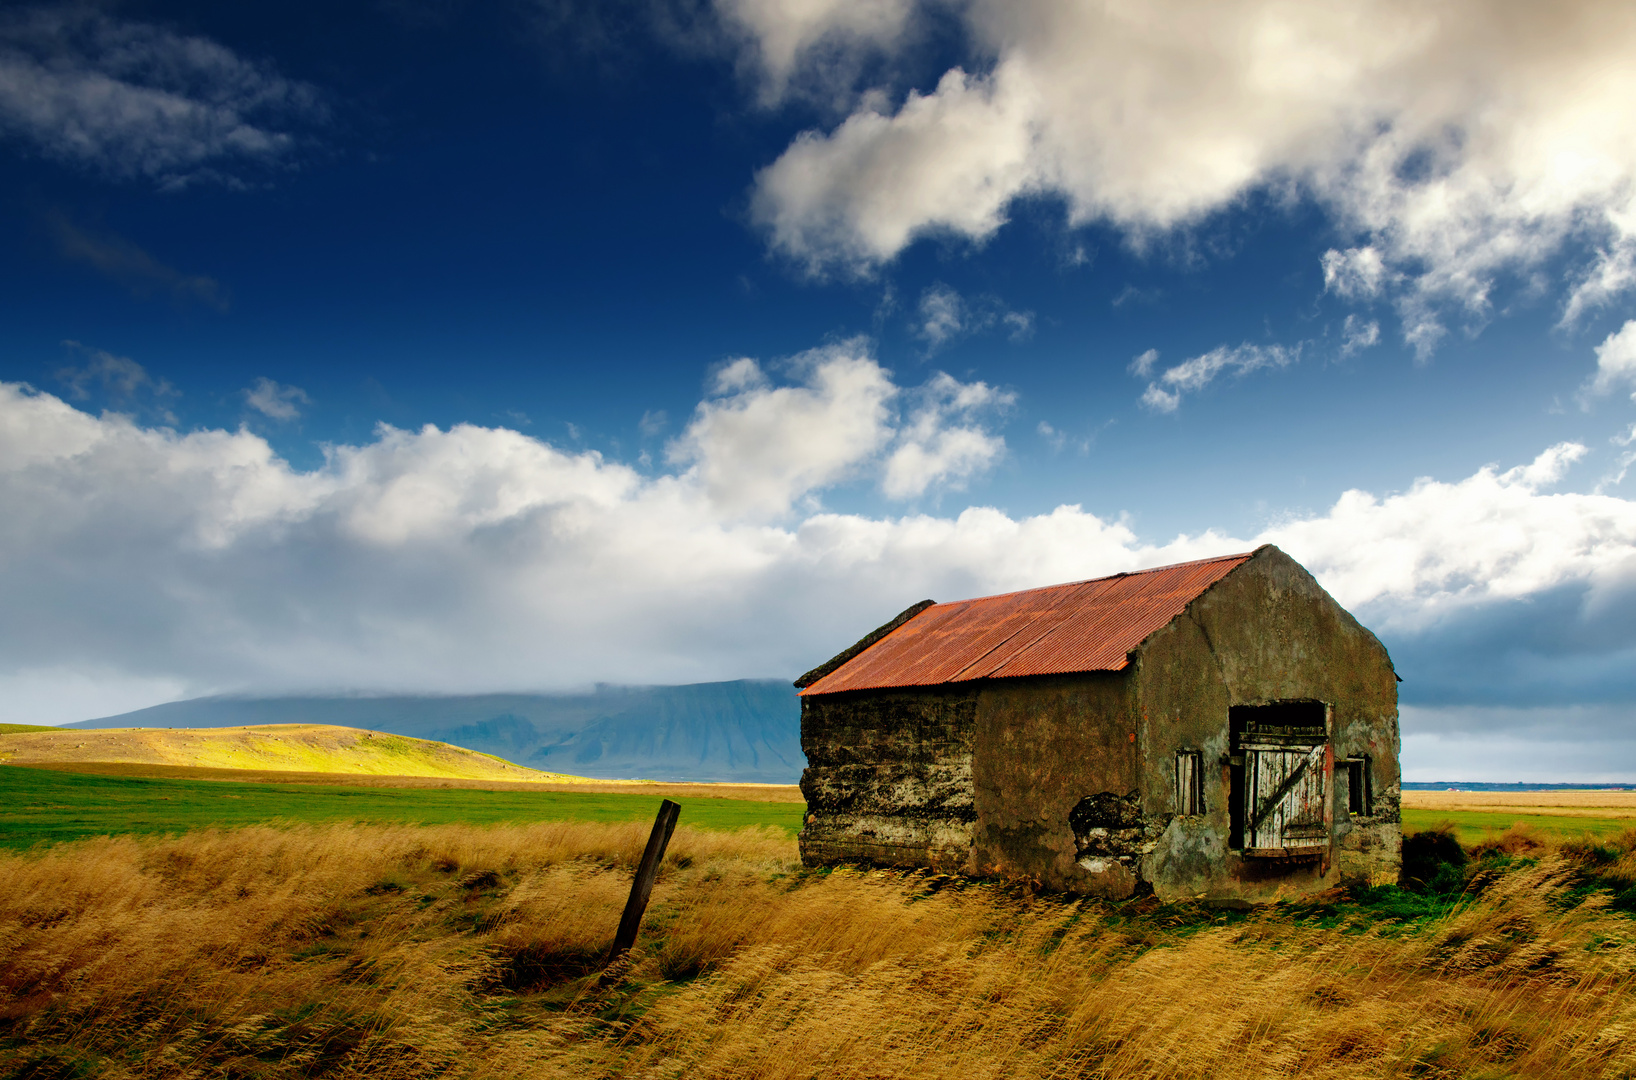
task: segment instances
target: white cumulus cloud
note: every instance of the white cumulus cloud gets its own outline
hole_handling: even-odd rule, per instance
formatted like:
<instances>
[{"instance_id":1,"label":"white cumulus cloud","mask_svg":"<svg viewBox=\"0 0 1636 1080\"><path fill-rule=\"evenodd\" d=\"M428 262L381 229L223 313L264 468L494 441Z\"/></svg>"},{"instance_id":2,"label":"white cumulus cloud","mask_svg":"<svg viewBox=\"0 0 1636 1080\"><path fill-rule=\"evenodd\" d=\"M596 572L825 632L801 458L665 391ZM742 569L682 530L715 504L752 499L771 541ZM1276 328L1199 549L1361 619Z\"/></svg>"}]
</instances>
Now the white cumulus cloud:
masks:
<instances>
[{"instance_id":1,"label":"white cumulus cloud","mask_svg":"<svg viewBox=\"0 0 1636 1080\"><path fill-rule=\"evenodd\" d=\"M1597 358L1597 372L1586 388L1587 393L1605 395L1621 384L1636 384L1636 319L1625 321L1621 329L1611 334L1594 350Z\"/></svg>"},{"instance_id":2,"label":"white cumulus cloud","mask_svg":"<svg viewBox=\"0 0 1636 1080\"><path fill-rule=\"evenodd\" d=\"M981 244L1004 224L1013 200L1046 191L1066 199L1072 223L1108 222L1136 239L1195 223L1258 190L1299 190L1320 201L1354 243L1323 258L1327 287L1348 298L1391 294L1404 320L1404 337L1424 352L1437 342L1446 310L1481 318L1502 275L1531 273L1575 242L1586 257L1563 299L1569 321L1636 283L1636 10L1621 0L1583 0L1546 6L1525 0L1455 0L1432 7L1409 0L1337 5L1231 0L1204 5L1173 0L1119 0L1091 5L1057 0L977 0L952 8L967 32L972 62L951 69L926 93L864 95L844 122L802 134L754 179L753 212L775 249L814 273L868 273L922 236L948 235ZM751 37L800 64L804 5L766 5ZM860 23L846 39L860 49L902 53L915 43L898 7L877 34ZM831 35L827 50L847 47Z\"/></svg>"},{"instance_id":3,"label":"white cumulus cloud","mask_svg":"<svg viewBox=\"0 0 1636 1080\"><path fill-rule=\"evenodd\" d=\"M1073 511L1020 522L981 508L950 518L877 519L810 511L793 521L769 525L723 494L732 477L743 480L764 509L804 496L801 485L830 483L857 459L855 451L820 448L817 467L792 462L789 446L847 414L828 405L862 399L864 441L893 447L892 485L905 496L967 475L1000 450L970 419L1003 403L1005 394L944 376L902 393L910 400L901 426L870 410L890 389L877 368L839 351L814 360L805 385L779 388L744 364L729 365L694 421L694 456L675 472L652 479L594 452L567 451L511 430L462 425L410 431L384 426L364 445L332 447L323 468L297 471L250 430L179 433L110 413L98 417L18 384L0 384L0 585L9 599L0 621L0 683L37 687L45 674L77 671L129 686L307 688L340 687L435 689L575 685L593 681L682 681L791 669L873 616L882 596L935 587L946 596L994 585L990 565L1021 573L1082 576L1095 552L1117 553L1131 537L1122 528ZM1001 556L1019 537L1067 536L1016 558Z\"/></svg>"},{"instance_id":4,"label":"white cumulus cloud","mask_svg":"<svg viewBox=\"0 0 1636 1080\"><path fill-rule=\"evenodd\" d=\"M910 30L916 6L914 0L717 0L716 9L732 32L743 39L764 103L773 104L797 87L828 96L846 91L867 53L900 43Z\"/></svg>"},{"instance_id":5,"label":"white cumulus cloud","mask_svg":"<svg viewBox=\"0 0 1636 1080\"><path fill-rule=\"evenodd\" d=\"M888 375L868 354L865 342L857 339L806 353L793 364L806 385L773 387L757 362L745 357L722 368L715 379L714 396L700 403L686 431L668 447L671 464L687 465L714 503L728 512L777 515L787 511L798 496L841 480L860 468L891 438L891 404L898 391Z\"/></svg>"},{"instance_id":6,"label":"white cumulus cloud","mask_svg":"<svg viewBox=\"0 0 1636 1080\"><path fill-rule=\"evenodd\" d=\"M1562 443L1545 450L1531 463L1501 471L1492 465L1459 482L1419 479L1406 491L1383 498L1361 490L1346 491L1325 515L1278 525L1262 535L1302 559L1344 605L1377 609L1387 624L1418 624L1452 607L1530 596L1571 582L1605 586L1621 585L1636 571L1636 503L1604 495L1548 492L1588 450L1582 444Z\"/></svg>"},{"instance_id":7,"label":"white cumulus cloud","mask_svg":"<svg viewBox=\"0 0 1636 1080\"><path fill-rule=\"evenodd\" d=\"M982 242L1004 222L1006 205L1019 194L1041 186L1024 90L952 69L931 94L912 93L898 110L888 114L875 99L830 133L805 132L773 163L757 174L751 208L753 219L768 231L772 246L816 275L832 268L858 272L891 258L918 236L942 233Z\"/></svg>"},{"instance_id":8,"label":"white cumulus cloud","mask_svg":"<svg viewBox=\"0 0 1636 1080\"><path fill-rule=\"evenodd\" d=\"M1013 398L980 382L967 384L940 372L921 387L904 392L871 356L867 340L858 337L800 354L785 365L800 384L775 386L757 361L741 357L717 370L711 396L699 404L686 430L667 447L668 462L686 469L684 480L697 485L721 513L749 518L782 516L803 499L812 508L818 490L857 476L879 473L881 490L892 499L914 498L935 486L958 487L993 464L1004 453L1004 439L987 428L985 414L1011 403Z\"/></svg>"},{"instance_id":9,"label":"white cumulus cloud","mask_svg":"<svg viewBox=\"0 0 1636 1080\"><path fill-rule=\"evenodd\" d=\"M965 384L941 372L917 392L918 401L898 435L897 443L887 460L881 488L888 497L900 499L919 496L936 484L958 489L969 478L990 468L1005 451L1004 439L983 427L983 413L1014 404L1015 395L997 390L981 382Z\"/></svg>"}]
</instances>

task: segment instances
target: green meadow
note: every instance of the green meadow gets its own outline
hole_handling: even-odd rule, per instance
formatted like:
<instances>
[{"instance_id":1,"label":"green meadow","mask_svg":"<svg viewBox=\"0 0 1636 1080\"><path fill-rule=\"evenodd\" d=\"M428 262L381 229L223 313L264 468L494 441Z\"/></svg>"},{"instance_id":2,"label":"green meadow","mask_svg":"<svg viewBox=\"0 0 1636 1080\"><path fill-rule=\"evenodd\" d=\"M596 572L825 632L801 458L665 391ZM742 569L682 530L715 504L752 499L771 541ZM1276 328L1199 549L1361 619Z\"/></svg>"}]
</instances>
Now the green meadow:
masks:
<instances>
[{"instance_id":1,"label":"green meadow","mask_svg":"<svg viewBox=\"0 0 1636 1080\"><path fill-rule=\"evenodd\" d=\"M180 833L198 827L223 827L279 821L316 822L348 821L435 824L457 823L486 824L549 821L617 822L651 820L662 797L672 797L683 805L682 821L705 829L728 830L757 825L774 826L793 836L801 827L804 804L677 796L661 791L569 792L270 783L91 775L12 765L0 767L0 848L24 849L41 842L67 841L91 835ZM1462 844L1471 846L1520 822L1552 841L1610 838L1636 826L1636 819L1481 811L1404 808L1404 834L1451 823Z\"/></svg>"},{"instance_id":2,"label":"green meadow","mask_svg":"<svg viewBox=\"0 0 1636 1080\"><path fill-rule=\"evenodd\" d=\"M1516 813L1505 811L1480 811L1425 809L1405 807L1402 811L1402 828L1405 835L1450 824L1462 845L1471 847L1520 823L1553 843L1589 838L1596 840L1607 839L1636 828L1636 818Z\"/></svg>"},{"instance_id":3,"label":"green meadow","mask_svg":"<svg viewBox=\"0 0 1636 1080\"><path fill-rule=\"evenodd\" d=\"M652 820L663 794L619 792L602 793L274 784L88 775L17 766L0 766L0 848L16 849L98 835L180 833L200 827L229 827L266 822L360 822L436 824L487 824L550 821L622 822ZM792 836L801 828L803 804L677 797L682 807L681 822L705 829L730 830L756 825L775 826Z\"/></svg>"}]
</instances>

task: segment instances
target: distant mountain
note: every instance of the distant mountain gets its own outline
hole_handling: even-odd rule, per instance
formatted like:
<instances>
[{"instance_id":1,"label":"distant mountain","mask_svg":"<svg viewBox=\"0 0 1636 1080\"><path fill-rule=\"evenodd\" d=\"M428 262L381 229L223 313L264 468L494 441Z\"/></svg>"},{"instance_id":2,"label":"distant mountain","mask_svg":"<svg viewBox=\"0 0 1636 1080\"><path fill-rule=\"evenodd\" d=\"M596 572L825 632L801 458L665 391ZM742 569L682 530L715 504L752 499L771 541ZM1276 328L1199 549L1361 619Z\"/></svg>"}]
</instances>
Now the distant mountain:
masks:
<instances>
[{"instance_id":1,"label":"distant mountain","mask_svg":"<svg viewBox=\"0 0 1636 1080\"><path fill-rule=\"evenodd\" d=\"M77 728L150 727L198 728L297 723L361 728L444 742L497 756L534 769L602 778L796 783L805 764L799 737L799 699L788 681L746 680L677 686L601 687L584 694L500 694L461 696L208 697L172 703L65 726Z\"/></svg>"}]
</instances>

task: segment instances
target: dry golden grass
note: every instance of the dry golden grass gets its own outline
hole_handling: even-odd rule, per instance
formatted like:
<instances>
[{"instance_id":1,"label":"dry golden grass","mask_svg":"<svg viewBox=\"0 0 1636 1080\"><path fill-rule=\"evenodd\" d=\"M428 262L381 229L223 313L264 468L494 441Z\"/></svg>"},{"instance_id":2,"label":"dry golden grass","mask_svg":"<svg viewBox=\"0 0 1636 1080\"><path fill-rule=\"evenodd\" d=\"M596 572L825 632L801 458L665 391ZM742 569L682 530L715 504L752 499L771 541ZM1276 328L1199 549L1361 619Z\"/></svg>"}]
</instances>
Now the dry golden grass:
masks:
<instances>
[{"instance_id":1,"label":"dry golden grass","mask_svg":"<svg viewBox=\"0 0 1636 1080\"><path fill-rule=\"evenodd\" d=\"M1403 923L1333 897L1331 903L1236 914L1142 902L1114 906L920 874L800 871L782 834L677 831L636 952L606 985L595 974L620 913L648 827L567 823L509 827L256 827L158 840L100 839L0 858L0 1075L144 1077L918 1077L1629 1077L1636 1069L1636 921L1574 885L1593 862L1604 879L1636 885L1636 833L1607 848L1549 849L1522 833L1499 845L1465 901Z\"/></svg>"}]
</instances>

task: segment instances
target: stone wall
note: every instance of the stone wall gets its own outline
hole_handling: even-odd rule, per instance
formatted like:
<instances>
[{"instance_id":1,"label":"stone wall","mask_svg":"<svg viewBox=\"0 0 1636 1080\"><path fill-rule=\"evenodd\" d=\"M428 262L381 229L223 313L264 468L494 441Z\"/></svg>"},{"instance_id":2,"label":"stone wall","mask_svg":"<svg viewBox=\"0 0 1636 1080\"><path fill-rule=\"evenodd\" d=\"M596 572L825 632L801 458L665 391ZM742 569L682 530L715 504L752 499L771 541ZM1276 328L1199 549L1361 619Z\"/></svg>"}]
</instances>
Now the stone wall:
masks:
<instances>
[{"instance_id":1,"label":"stone wall","mask_svg":"<svg viewBox=\"0 0 1636 1080\"><path fill-rule=\"evenodd\" d=\"M978 701L974 686L846 693L802 698L802 744L808 763L800 785L807 802L807 819L799 840L803 863L812 866L847 861L893 866L926 866L953 872L972 872L972 828L975 817L972 782L973 740Z\"/></svg>"}]
</instances>

